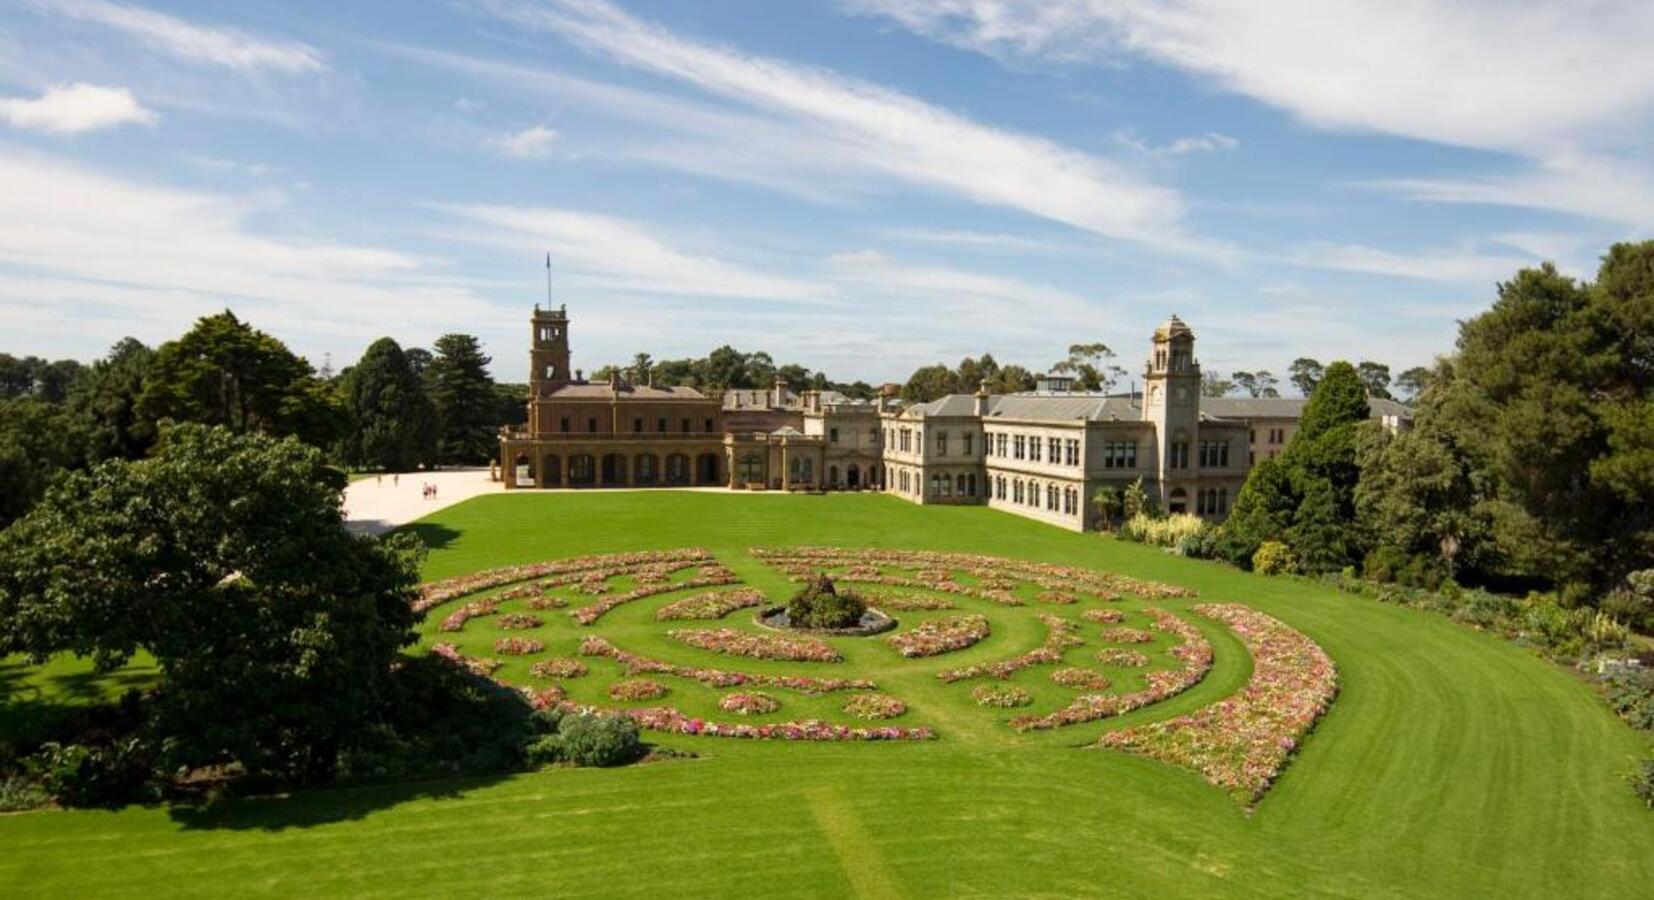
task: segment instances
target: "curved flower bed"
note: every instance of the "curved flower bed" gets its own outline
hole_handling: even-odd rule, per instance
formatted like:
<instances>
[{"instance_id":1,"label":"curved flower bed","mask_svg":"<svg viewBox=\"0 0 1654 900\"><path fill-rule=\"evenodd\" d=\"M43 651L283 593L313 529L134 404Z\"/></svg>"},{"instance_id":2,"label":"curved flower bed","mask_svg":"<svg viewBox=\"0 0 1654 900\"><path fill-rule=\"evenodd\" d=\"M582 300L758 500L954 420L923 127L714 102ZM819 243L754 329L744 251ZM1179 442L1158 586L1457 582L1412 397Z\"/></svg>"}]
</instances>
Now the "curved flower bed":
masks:
<instances>
[{"instance_id":1,"label":"curved flower bed","mask_svg":"<svg viewBox=\"0 0 1654 900\"><path fill-rule=\"evenodd\" d=\"M900 611L927 611L951 609L956 606L953 602L944 598L919 595L902 595L870 594L866 596L870 604L883 608Z\"/></svg>"},{"instance_id":2,"label":"curved flower bed","mask_svg":"<svg viewBox=\"0 0 1654 900\"><path fill-rule=\"evenodd\" d=\"M760 692L737 692L722 696L718 705L721 710L739 715L760 715L772 713L780 709L782 703L773 696Z\"/></svg>"},{"instance_id":3,"label":"curved flower bed","mask_svg":"<svg viewBox=\"0 0 1654 900\"><path fill-rule=\"evenodd\" d=\"M901 741L934 739L935 733L930 727L874 726L849 726L813 720L807 720L770 724L722 723L689 716L672 707L654 707L617 710L607 710L564 702L558 708L567 713L625 715L636 721L641 728L670 733L765 740L839 742L852 741Z\"/></svg>"},{"instance_id":4,"label":"curved flower bed","mask_svg":"<svg viewBox=\"0 0 1654 900\"><path fill-rule=\"evenodd\" d=\"M581 655L603 657L613 659L625 666L629 674L652 673L688 678L712 687L722 688L750 684L785 688L808 694L822 694L845 690L868 690L878 687L873 681L862 679L847 679L732 672L724 670L678 665L641 656L618 648L603 638L593 636L583 639L580 649Z\"/></svg>"},{"instance_id":5,"label":"curved flower bed","mask_svg":"<svg viewBox=\"0 0 1654 900\"><path fill-rule=\"evenodd\" d=\"M1193 596L1193 592L1177 586L1086 569L973 554L890 549L807 547L755 548L749 552L795 578L830 569L856 568L857 575L843 573L844 579L877 584L914 582L939 591L976 596L1011 605L1020 605L1020 599L1008 594L1009 589L972 589L959 586L949 578L926 583L925 574L960 572L974 577L984 587L1028 580L1046 590L1075 592L1111 600L1129 596L1157 599ZM889 574L883 570L893 566L918 573L911 579ZM864 576L870 570L878 574Z\"/></svg>"},{"instance_id":6,"label":"curved flower bed","mask_svg":"<svg viewBox=\"0 0 1654 900\"><path fill-rule=\"evenodd\" d=\"M713 561L711 554L702 548L639 552L589 556L492 569L422 585L419 599L414 602L415 611L422 612L453 599L501 585L538 578L548 578L541 588L577 583L593 570L607 570L615 574L629 574L648 566L671 565L674 570Z\"/></svg>"},{"instance_id":7,"label":"curved flower bed","mask_svg":"<svg viewBox=\"0 0 1654 900\"><path fill-rule=\"evenodd\" d=\"M438 630L445 632L455 632L461 630L466 622L471 619L491 615L497 613L499 604L495 598L486 598L469 603L454 611L444 618L438 625Z\"/></svg>"},{"instance_id":8,"label":"curved flower bed","mask_svg":"<svg viewBox=\"0 0 1654 900\"><path fill-rule=\"evenodd\" d=\"M1038 594L1036 598L1039 602L1060 605L1071 605L1077 603L1079 599L1077 595L1067 591L1055 590L1047 590Z\"/></svg>"},{"instance_id":9,"label":"curved flower bed","mask_svg":"<svg viewBox=\"0 0 1654 900\"><path fill-rule=\"evenodd\" d=\"M1050 678L1053 683L1067 687L1086 690L1104 690L1110 687L1110 680L1101 673L1088 669L1076 667L1065 667L1051 673Z\"/></svg>"},{"instance_id":10,"label":"curved flower bed","mask_svg":"<svg viewBox=\"0 0 1654 900\"><path fill-rule=\"evenodd\" d=\"M536 596L526 600L524 605L530 609L539 610L562 609L568 605L566 600L560 597L552 596Z\"/></svg>"},{"instance_id":11,"label":"curved flower bed","mask_svg":"<svg viewBox=\"0 0 1654 900\"><path fill-rule=\"evenodd\" d=\"M1105 628L1099 633L1103 641L1114 643L1147 643L1152 641L1154 636L1150 631L1122 626L1122 627Z\"/></svg>"},{"instance_id":12,"label":"curved flower bed","mask_svg":"<svg viewBox=\"0 0 1654 900\"><path fill-rule=\"evenodd\" d=\"M1147 686L1139 691L1121 695L1094 693L1080 695L1068 706L1044 716L1024 716L1013 719L1010 725L1018 730L1047 729L1081 723L1118 715L1165 700L1191 687L1205 677L1212 664L1212 647L1198 629L1164 609L1152 608L1146 611L1154 621L1153 628L1180 638L1181 642L1168 652L1179 661L1179 668L1151 672L1146 675Z\"/></svg>"},{"instance_id":13,"label":"curved flower bed","mask_svg":"<svg viewBox=\"0 0 1654 900\"><path fill-rule=\"evenodd\" d=\"M989 707L1010 708L1028 705L1032 700L1028 692L1022 688L1012 685L984 684L973 688L971 695L973 700L980 705Z\"/></svg>"},{"instance_id":14,"label":"curved flower bed","mask_svg":"<svg viewBox=\"0 0 1654 900\"><path fill-rule=\"evenodd\" d=\"M1042 646L1006 660L957 668L938 673L937 677L947 683L982 677L1006 679L1023 669L1042 664L1060 663L1064 649L1084 643L1075 635L1078 627L1070 620L1040 612L1039 617L1048 629L1048 637Z\"/></svg>"},{"instance_id":15,"label":"curved flower bed","mask_svg":"<svg viewBox=\"0 0 1654 900\"><path fill-rule=\"evenodd\" d=\"M907 631L888 638L888 642L900 652L902 656L910 658L932 656L967 648L979 642L990 634L990 627L987 619L980 615L965 615L926 621Z\"/></svg>"},{"instance_id":16,"label":"curved flower bed","mask_svg":"<svg viewBox=\"0 0 1654 900\"><path fill-rule=\"evenodd\" d=\"M665 686L649 679L633 679L612 683L608 689L608 695L614 699L624 701L636 701L657 699L667 694L668 690Z\"/></svg>"},{"instance_id":17,"label":"curved flower bed","mask_svg":"<svg viewBox=\"0 0 1654 900\"><path fill-rule=\"evenodd\" d=\"M906 713L906 705L897 698L881 693L860 693L852 696L844 705L843 711L858 718L870 720L880 720L898 717Z\"/></svg>"},{"instance_id":18,"label":"curved flower bed","mask_svg":"<svg viewBox=\"0 0 1654 900\"><path fill-rule=\"evenodd\" d=\"M766 601L764 595L756 589L747 588L735 591L708 592L674 601L657 610L655 618L662 621L692 619L708 620L721 618L738 609L760 606Z\"/></svg>"},{"instance_id":19,"label":"curved flower bed","mask_svg":"<svg viewBox=\"0 0 1654 900\"><path fill-rule=\"evenodd\" d=\"M1124 621L1125 615L1122 611L1115 609L1092 609L1081 613L1082 619L1101 624L1117 624Z\"/></svg>"},{"instance_id":20,"label":"curved flower bed","mask_svg":"<svg viewBox=\"0 0 1654 900\"><path fill-rule=\"evenodd\" d=\"M454 644L439 643L432 646L432 653L451 664L465 669L474 675L487 678L504 663L495 659L483 657L468 657L462 654Z\"/></svg>"},{"instance_id":21,"label":"curved flower bed","mask_svg":"<svg viewBox=\"0 0 1654 900\"><path fill-rule=\"evenodd\" d=\"M701 572L691 579L679 582L642 585L625 593L604 595L595 602L572 611L569 615L581 625L590 625L603 615L618 606L656 595L694 588L712 587L737 583L734 573L720 567L702 567Z\"/></svg>"},{"instance_id":22,"label":"curved flower bed","mask_svg":"<svg viewBox=\"0 0 1654 900\"><path fill-rule=\"evenodd\" d=\"M1256 803L1278 776L1303 737L1327 709L1338 691L1336 666L1324 651L1306 635L1263 613L1238 604L1205 604L1195 607L1198 613L1225 623L1237 634L1255 661L1252 676L1240 693L1184 716L1103 735L1101 746L1121 749L1194 770L1212 784L1229 792L1244 804Z\"/></svg>"},{"instance_id":23,"label":"curved flower bed","mask_svg":"<svg viewBox=\"0 0 1654 900\"><path fill-rule=\"evenodd\" d=\"M812 638L750 633L730 628L715 629L674 629L667 632L668 636L696 648L732 655L771 660L825 662L841 662L841 655L825 642Z\"/></svg>"},{"instance_id":24,"label":"curved flower bed","mask_svg":"<svg viewBox=\"0 0 1654 900\"><path fill-rule=\"evenodd\" d=\"M504 655L523 656L543 652L545 648L545 643L539 640L516 637L509 637L496 640L494 644L494 651Z\"/></svg>"},{"instance_id":25,"label":"curved flower bed","mask_svg":"<svg viewBox=\"0 0 1654 900\"><path fill-rule=\"evenodd\" d=\"M1143 667L1148 665L1150 661L1149 657L1140 651L1123 648L1105 648L1098 651L1094 659L1103 664L1124 667Z\"/></svg>"},{"instance_id":26,"label":"curved flower bed","mask_svg":"<svg viewBox=\"0 0 1654 900\"><path fill-rule=\"evenodd\" d=\"M500 629L515 630L526 630L540 627L544 625L544 619L536 615L525 613L514 613L501 616L496 623Z\"/></svg>"},{"instance_id":27,"label":"curved flower bed","mask_svg":"<svg viewBox=\"0 0 1654 900\"><path fill-rule=\"evenodd\" d=\"M534 663L530 669L531 674L536 677L549 679L564 679L584 676L589 672L588 667L578 660L564 657L558 657Z\"/></svg>"}]
</instances>

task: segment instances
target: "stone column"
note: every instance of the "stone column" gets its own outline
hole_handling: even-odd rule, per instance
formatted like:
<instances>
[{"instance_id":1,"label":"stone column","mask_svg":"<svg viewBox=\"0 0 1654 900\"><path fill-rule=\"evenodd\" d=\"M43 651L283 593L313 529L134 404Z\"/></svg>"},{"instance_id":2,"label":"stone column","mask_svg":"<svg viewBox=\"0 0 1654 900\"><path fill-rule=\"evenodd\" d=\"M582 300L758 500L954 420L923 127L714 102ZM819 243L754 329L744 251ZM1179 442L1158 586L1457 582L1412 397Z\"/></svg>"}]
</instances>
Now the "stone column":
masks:
<instances>
[{"instance_id":1,"label":"stone column","mask_svg":"<svg viewBox=\"0 0 1654 900\"><path fill-rule=\"evenodd\" d=\"M781 447L781 463L780 467L781 473L782 489L785 490L790 486L790 476L788 448L784 437Z\"/></svg>"}]
</instances>

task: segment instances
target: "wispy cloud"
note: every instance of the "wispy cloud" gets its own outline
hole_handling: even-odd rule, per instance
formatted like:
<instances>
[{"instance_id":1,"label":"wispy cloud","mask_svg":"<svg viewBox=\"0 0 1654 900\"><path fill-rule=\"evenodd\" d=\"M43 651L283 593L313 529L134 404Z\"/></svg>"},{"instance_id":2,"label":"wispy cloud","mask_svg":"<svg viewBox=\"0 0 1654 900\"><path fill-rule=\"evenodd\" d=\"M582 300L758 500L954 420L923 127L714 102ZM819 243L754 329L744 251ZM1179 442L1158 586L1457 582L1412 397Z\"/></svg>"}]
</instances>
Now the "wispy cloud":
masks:
<instances>
[{"instance_id":1,"label":"wispy cloud","mask_svg":"<svg viewBox=\"0 0 1654 900\"><path fill-rule=\"evenodd\" d=\"M301 42L261 38L231 27L202 25L142 7L97 0L26 0L32 5L50 12L112 28L156 50L187 61L226 67L246 72L266 71L289 74L297 74L320 71L325 68L321 53L316 48Z\"/></svg>"},{"instance_id":2,"label":"wispy cloud","mask_svg":"<svg viewBox=\"0 0 1654 900\"><path fill-rule=\"evenodd\" d=\"M783 301L827 301L831 293L825 286L786 276L770 275L705 254L683 250L645 225L610 216L560 208L453 204L432 204L432 208L481 228L445 230L445 236L496 246L529 256L549 251L560 281L604 289L644 294Z\"/></svg>"},{"instance_id":3,"label":"wispy cloud","mask_svg":"<svg viewBox=\"0 0 1654 900\"><path fill-rule=\"evenodd\" d=\"M1109 65L1141 60L1191 73L1225 90L1275 106L1316 127L1372 132L1513 154L1538 162L1532 171L1501 178L1406 179L1388 183L1404 196L1443 202L1487 203L1553 209L1644 225L1654 220L1654 194L1645 189L1651 178L1647 129L1654 101L1654 5L1640 0L1601 0L1586 5L1494 0L1419 0L1385 5L1357 0L1324 0L1314 3L1232 3L1215 0L844 0L853 12L882 16L929 38L1001 58ZM1633 179L1614 194L1600 174L1609 168Z\"/></svg>"},{"instance_id":4,"label":"wispy cloud","mask_svg":"<svg viewBox=\"0 0 1654 900\"><path fill-rule=\"evenodd\" d=\"M1219 132L1207 132L1203 134L1180 137L1163 146L1153 146L1134 131L1128 129L1115 133L1116 141L1138 152L1153 156L1180 156L1192 153L1212 153L1232 150L1239 146L1238 139Z\"/></svg>"},{"instance_id":5,"label":"wispy cloud","mask_svg":"<svg viewBox=\"0 0 1654 900\"><path fill-rule=\"evenodd\" d=\"M508 156L521 159L536 159L548 157L558 137L557 131L548 127L536 125L519 131L499 135L488 140L488 144Z\"/></svg>"},{"instance_id":6,"label":"wispy cloud","mask_svg":"<svg viewBox=\"0 0 1654 900\"><path fill-rule=\"evenodd\" d=\"M957 229L909 228L887 228L879 231L880 236L894 240L925 244L947 245L977 249L1039 253L1066 252L1079 249L1068 242L1013 234Z\"/></svg>"},{"instance_id":7,"label":"wispy cloud","mask_svg":"<svg viewBox=\"0 0 1654 900\"><path fill-rule=\"evenodd\" d=\"M37 99L0 97L0 118L15 128L58 134L76 134L134 124L153 126L159 121L159 116L141 105L128 88L113 88L81 83L52 87Z\"/></svg>"},{"instance_id":8,"label":"wispy cloud","mask_svg":"<svg viewBox=\"0 0 1654 900\"><path fill-rule=\"evenodd\" d=\"M1521 268L1536 265L1544 260L1536 255L1490 254L1467 249L1453 252L1434 250L1405 253L1359 244L1312 242L1283 257L1279 261L1306 268L1380 275L1439 282L1489 287L1499 281L1508 279Z\"/></svg>"},{"instance_id":9,"label":"wispy cloud","mask_svg":"<svg viewBox=\"0 0 1654 900\"><path fill-rule=\"evenodd\" d=\"M1214 249L1187 234L1180 225L1184 204L1176 191L1158 185L1112 162L1039 137L985 125L900 92L828 71L688 40L600 0L552 0L546 3L494 0L483 6L512 21L550 31L629 66L677 80L709 94L761 111L817 137L816 149L871 172L987 204L1010 208L1106 236L1179 249Z\"/></svg>"}]
</instances>

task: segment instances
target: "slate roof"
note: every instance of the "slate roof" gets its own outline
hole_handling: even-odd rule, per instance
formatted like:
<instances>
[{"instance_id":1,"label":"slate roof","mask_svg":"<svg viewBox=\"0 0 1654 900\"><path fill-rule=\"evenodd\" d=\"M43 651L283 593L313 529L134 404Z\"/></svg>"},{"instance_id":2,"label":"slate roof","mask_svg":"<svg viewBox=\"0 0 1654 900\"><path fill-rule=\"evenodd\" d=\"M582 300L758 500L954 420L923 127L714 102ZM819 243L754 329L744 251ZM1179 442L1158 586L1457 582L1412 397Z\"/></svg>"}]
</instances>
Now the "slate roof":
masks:
<instances>
[{"instance_id":1,"label":"slate roof","mask_svg":"<svg viewBox=\"0 0 1654 900\"><path fill-rule=\"evenodd\" d=\"M620 385L618 391L606 382L564 385L550 392L547 397L561 399L607 399L617 395L620 400L705 400L709 399L699 391L688 386L659 387Z\"/></svg>"}]
</instances>

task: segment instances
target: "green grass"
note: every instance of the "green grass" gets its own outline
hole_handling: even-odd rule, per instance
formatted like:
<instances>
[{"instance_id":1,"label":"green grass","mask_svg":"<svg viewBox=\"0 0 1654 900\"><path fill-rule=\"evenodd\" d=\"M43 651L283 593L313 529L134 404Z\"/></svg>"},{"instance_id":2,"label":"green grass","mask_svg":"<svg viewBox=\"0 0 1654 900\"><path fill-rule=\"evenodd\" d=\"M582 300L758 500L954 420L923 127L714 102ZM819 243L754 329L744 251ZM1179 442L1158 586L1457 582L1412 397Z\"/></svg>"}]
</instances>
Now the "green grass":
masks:
<instances>
[{"instance_id":1,"label":"green grass","mask_svg":"<svg viewBox=\"0 0 1654 900\"><path fill-rule=\"evenodd\" d=\"M673 737L702 758L611 770L557 770L513 777L322 791L232 804L208 816L148 809L0 816L0 894L29 895L408 895L704 896L1513 897L1634 896L1654 882L1654 816L1638 804L1622 779L1647 742L1608 713L1584 682L1512 645L1431 615L1340 596L1300 582L1260 578L1089 535L1074 535L981 508L918 508L887 497L616 493L488 496L441 511L417 527L436 547L426 567L431 579L509 563L596 552L703 545L772 595L782 588L745 548L788 544L869 545L960 550L1094 567L1191 586L1206 600L1246 602L1311 635L1340 665L1342 695L1253 815L1189 772L1120 753L1075 748L1106 724L1020 737L949 689L870 652L851 658L913 706L904 723L937 725L945 739L912 745L806 745ZM1241 649L1221 628L1203 628L1216 643L1219 664L1198 688L1137 716L1155 719L1234 691L1249 671ZM996 616L994 645L966 651L991 659L1040 640L1029 609ZM644 604L611 612L595 629L625 646L648 639ZM672 679L673 700L689 708L708 699ZM552 641L572 640L573 630L559 621ZM783 712L833 713L801 703Z\"/></svg>"}]
</instances>

